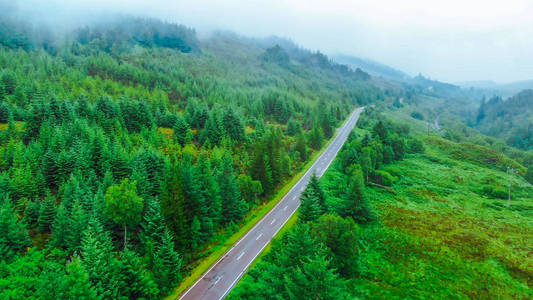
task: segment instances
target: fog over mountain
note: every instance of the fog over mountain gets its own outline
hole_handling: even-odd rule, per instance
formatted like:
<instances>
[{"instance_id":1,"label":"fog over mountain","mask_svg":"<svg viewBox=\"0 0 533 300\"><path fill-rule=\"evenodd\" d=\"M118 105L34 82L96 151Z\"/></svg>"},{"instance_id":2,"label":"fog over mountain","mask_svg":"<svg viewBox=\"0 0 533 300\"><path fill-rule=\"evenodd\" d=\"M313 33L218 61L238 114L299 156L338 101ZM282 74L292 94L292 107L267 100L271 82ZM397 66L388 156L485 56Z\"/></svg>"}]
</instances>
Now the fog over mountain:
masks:
<instances>
[{"instance_id":1,"label":"fog over mountain","mask_svg":"<svg viewBox=\"0 0 533 300\"><path fill-rule=\"evenodd\" d=\"M5 1L3 12L45 22L59 29L68 24L77 24L85 22L106 13L120 13L156 17L194 27L200 33L207 33L217 29L231 30L244 35L260 37L274 35L290 38L307 48L320 50L329 54L341 53L375 60L412 75L420 73L435 79L452 82L486 80L506 82L527 80L533 78L533 58L526 49L533 49L533 2L525 0L493 1L469 0L428 1L414 0L398 1L376 0L349 1L345 0L320 1L314 0L284 0L222 1L204 0L194 1L136 0L80 1L50 0L44 1L25 0L21 1Z\"/></svg>"}]
</instances>

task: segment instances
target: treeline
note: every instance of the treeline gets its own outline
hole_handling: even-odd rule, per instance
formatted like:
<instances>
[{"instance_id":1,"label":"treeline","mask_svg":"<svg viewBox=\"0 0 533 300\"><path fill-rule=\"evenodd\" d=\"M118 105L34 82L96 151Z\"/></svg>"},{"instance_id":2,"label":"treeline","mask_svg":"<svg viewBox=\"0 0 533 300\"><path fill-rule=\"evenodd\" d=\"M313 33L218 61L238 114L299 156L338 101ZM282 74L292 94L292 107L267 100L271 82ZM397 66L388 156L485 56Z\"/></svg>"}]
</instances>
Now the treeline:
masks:
<instances>
[{"instance_id":1,"label":"treeline","mask_svg":"<svg viewBox=\"0 0 533 300\"><path fill-rule=\"evenodd\" d=\"M525 90L504 101L501 97L494 97L486 101L483 99L478 110L474 124L474 127L486 134L504 139L511 146L521 149L528 150L533 147L533 123L530 117L533 110L533 90Z\"/></svg>"},{"instance_id":2,"label":"treeline","mask_svg":"<svg viewBox=\"0 0 533 300\"><path fill-rule=\"evenodd\" d=\"M89 40L70 40L51 53L37 47L2 46L0 53L0 298L43 298L48 299L159 298L173 289L194 262L226 235L235 231L251 209L269 199L323 144L357 104L372 102L381 95L378 90L351 77L344 78L337 73L317 73L303 65L298 69L305 77L284 69L257 68L260 57L256 54L231 62L217 51L187 55L183 49L156 42L156 32L179 35L184 27L155 22L142 30L124 23L124 35L114 36L106 30L89 29ZM138 35L155 39L139 48L129 44L132 39L138 42ZM143 20L132 20L142 27ZM100 43L109 38L112 44Z\"/></svg>"}]
</instances>

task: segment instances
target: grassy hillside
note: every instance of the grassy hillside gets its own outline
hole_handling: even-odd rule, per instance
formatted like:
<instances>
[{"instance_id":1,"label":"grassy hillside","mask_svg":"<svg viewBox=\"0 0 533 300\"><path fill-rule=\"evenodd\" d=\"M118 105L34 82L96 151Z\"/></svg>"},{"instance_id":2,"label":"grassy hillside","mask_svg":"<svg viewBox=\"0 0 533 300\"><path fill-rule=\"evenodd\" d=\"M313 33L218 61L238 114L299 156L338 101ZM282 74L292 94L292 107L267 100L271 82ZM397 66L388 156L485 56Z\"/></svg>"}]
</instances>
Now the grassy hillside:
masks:
<instances>
[{"instance_id":1,"label":"grassy hillside","mask_svg":"<svg viewBox=\"0 0 533 300\"><path fill-rule=\"evenodd\" d=\"M462 149L461 145L449 142L444 152L439 144L442 140L431 138L425 140L426 153L410 157L387 167L400 178L392 187L394 194L378 188L367 189L369 200L375 208L380 217L380 225L366 228L362 234L360 263L364 270L361 277L354 280L355 295L383 298L425 298L429 297L444 298L465 298L486 299L503 298L526 299L532 296L533 261L530 256L533 232L533 186L519 178L515 178L513 197L510 208L506 207L506 191L509 179L506 173L464 161L451 154Z\"/></svg>"}]
</instances>

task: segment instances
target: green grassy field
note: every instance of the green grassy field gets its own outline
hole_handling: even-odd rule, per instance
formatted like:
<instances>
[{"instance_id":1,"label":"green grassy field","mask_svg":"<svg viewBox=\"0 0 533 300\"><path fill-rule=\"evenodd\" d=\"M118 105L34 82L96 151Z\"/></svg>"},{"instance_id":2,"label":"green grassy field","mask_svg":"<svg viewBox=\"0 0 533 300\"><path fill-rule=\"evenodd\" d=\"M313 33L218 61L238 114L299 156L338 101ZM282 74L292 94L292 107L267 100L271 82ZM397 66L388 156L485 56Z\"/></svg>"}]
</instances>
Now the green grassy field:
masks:
<instances>
[{"instance_id":1,"label":"green grassy field","mask_svg":"<svg viewBox=\"0 0 533 300\"><path fill-rule=\"evenodd\" d=\"M465 151L463 145L433 137L425 139L426 153L412 156L384 168L400 178L392 187L396 194L377 188L368 188L366 193L378 216L378 224L363 228L360 243L360 275L351 282L354 293L358 297L375 299L410 298L461 299L465 298L484 299L531 299L533 280L533 187L520 178L515 178L513 196L510 208L506 207L506 191L509 179L499 164L510 163L509 159L503 158L483 167L486 157L483 152Z\"/></svg>"}]
</instances>

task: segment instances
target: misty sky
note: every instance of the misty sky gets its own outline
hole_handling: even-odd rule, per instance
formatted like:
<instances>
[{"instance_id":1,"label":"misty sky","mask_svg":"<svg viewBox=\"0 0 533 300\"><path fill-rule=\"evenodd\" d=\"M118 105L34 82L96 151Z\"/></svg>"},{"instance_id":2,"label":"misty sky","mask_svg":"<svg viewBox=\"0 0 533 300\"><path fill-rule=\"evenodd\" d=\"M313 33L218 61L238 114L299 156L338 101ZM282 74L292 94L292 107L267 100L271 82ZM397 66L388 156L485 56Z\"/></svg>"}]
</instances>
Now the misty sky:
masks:
<instances>
[{"instance_id":1,"label":"misty sky","mask_svg":"<svg viewBox=\"0 0 533 300\"><path fill-rule=\"evenodd\" d=\"M18 2L19 8L43 15L52 22L79 20L88 15L97 15L101 11L153 16L195 27L200 33L216 29L231 30L247 36L260 36L276 35L289 38L305 48L318 49L328 54L343 53L372 59L399 69L413 75L419 72L432 78L450 82L474 80L494 80L500 82L533 79L533 1L527 0L360 0L294 0L290 1L278 0L226 0L222 1L208 0L171 1L167 0L80 0L76 1L60 0L22 0Z\"/></svg>"}]
</instances>

